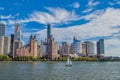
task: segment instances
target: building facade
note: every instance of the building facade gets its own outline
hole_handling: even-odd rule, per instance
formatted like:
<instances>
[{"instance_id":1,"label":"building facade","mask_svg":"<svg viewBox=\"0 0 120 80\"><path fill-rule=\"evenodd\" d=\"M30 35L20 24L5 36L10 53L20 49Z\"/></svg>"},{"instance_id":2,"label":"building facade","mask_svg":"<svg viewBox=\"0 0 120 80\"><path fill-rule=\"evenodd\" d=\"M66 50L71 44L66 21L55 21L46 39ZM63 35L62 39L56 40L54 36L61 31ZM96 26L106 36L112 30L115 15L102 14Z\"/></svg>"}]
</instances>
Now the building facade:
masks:
<instances>
[{"instance_id":1,"label":"building facade","mask_svg":"<svg viewBox=\"0 0 120 80\"><path fill-rule=\"evenodd\" d=\"M22 47L17 48L16 53L16 57L25 56L33 56L35 59L38 55L38 44L36 38L36 36L31 36L33 35L30 36L29 45Z\"/></svg>"},{"instance_id":2,"label":"building facade","mask_svg":"<svg viewBox=\"0 0 120 80\"><path fill-rule=\"evenodd\" d=\"M94 56L94 43L90 41L85 41L87 42L83 42L82 45L82 54L84 54L86 56Z\"/></svg>"},{"instance_id":3,"label":"building facade","mask_svg":"<svg viewBox=\"0 0 120 80\"><path fill-rule=\"evenodd\" d=\"M6 37L5 35L4 40L4 54L9 55L10 55L10 51L11 43L11 38L10 37Z\"/></svg>"},{"instance_id":4,"label":"building facade","mask_svg":"<svg viewBox=\"0 0 120 80\"><path fill-rule=\"evenodd\" d=\"M46 41L42 41L41 39L40 46L40 55L41 57L45 57L47 54L47 42Z\"/></svg>"},{"instance_id":5,"label":"building facade","mask_svg":"<svg viewBox=\"0 0 120 80\"><path fill-rule=\"evenodd\" d=\"M87 46L85 42L83 42L82 45L82 55L85 56L87 55Z\"/></svg>"},{"instance_id":6,"label":"building facade","mask_svg":"<svg viewBox=\"0 0 120 80\"><path fill-rule=\"evenodd\" d=\"M76 39L74 36L73 40L73 44L72 42L73 48L74 55L75 54L79 55L83 52L80 51L82 50L81 41Z\"/></svg>"},{"instance_id":7,"label":"building facade","mask_svg":"<svg viewBox=\"0 0 120 80\"><path fill-rule=\"evenodd\" d=\"M1 36L0 39L0 54L2 54L3 56L4 52L4 36Z\"/></svg>"},{"instance_id":8,"label":"building facade","mask_svg":"<svg viewBox=\"0 0 120 80\"><path fill-rule=\"evenodd\" d=\"M37 56L38 51L37 53L38 50L38 45L37 40L35 35L34 38L31 34L29 45L30 45L30 55L31 53L34 57L38 57Z\"/></svg>"},{"instance_id":9,"label":"building facade","mask_svg":"<svg viewBox=\"0 0 120 80\"><path fill-rule=\"evenodd\" d=\"M47 24L47 40L51 35L51 25L49 24Z\"/></svg>"},{"instance_id":10,"label":"building facade","mask_svg":"<svg viewBox=\"0 0 120 80\"><path fill-rule=\"evenodd\" d=\"M66 43L68 42L63 42L62 45L62 50L61 54L62 52L61 56L67 56L70 52L70 50L69 52L70 48L68 44Z\"/></svg>"},{"instance_id":11,"label":"building facade","mask_svg":"<svg viewBox=\"0 0 120 80\"><path fill-rule=\"evenodd\" d=\"M86 44L86 48L87 56L94 56L94 43L89 41L87 41Z\"/></svg>"},{"instance_id":12,"label":"building facade","mask_svg":"<svg viewBox=\"0 0 120 80\"><path fill-rule=\"evenodd\" d=\"M105 51L104 50L104 39L100 39L97 43L97 56L104 56Z\"/></svg>"},{"instance_id":13,"label":"building facade","mask_svg":"<svg viewBox=\"0 0 120 80\"><path fill-rule=\"evenodd\" d=\"M57 49L58 47L56 42L55 42L53 37L51 35L48 39L47 52L47 56L48 60L54 60L58 58L59 57Z\"/></svg>"},{"instance_id":14,"label":"building facade","mask_svg":"<svg viewBox=\"0 0 120 80\"><path fill-rule=\"evenodd\" d=\"M5 36L5 25L2 23L0 23L0 37L3 36Z\"/></svg>"},{"instance_id":15,"label":"building facade","mask_svg":"<svg viewBox=\"0 0 120 80\"><path fill-rule=\"evenodd\" d=\"M9 55L10 53L10 44L11 46L10 41L10 37L2 36L0 38L0 54L2 54Z\"/></svg>"},{"instance_id":16,"label":"building facade","mask_svg":"<svg viewBox=\"0 0 120 80\"><path fill-rule=\"evenodd\" d=\"M20 25L19 24L15 24L15 29L14 36L14 40L12 46L13 44L13 48L11 52L12 52L12 56L13 58L16 57L16 53L18 48L20 48L24 46L23 36L21 31L20 30Z\"/></svg>"}]
</instances>

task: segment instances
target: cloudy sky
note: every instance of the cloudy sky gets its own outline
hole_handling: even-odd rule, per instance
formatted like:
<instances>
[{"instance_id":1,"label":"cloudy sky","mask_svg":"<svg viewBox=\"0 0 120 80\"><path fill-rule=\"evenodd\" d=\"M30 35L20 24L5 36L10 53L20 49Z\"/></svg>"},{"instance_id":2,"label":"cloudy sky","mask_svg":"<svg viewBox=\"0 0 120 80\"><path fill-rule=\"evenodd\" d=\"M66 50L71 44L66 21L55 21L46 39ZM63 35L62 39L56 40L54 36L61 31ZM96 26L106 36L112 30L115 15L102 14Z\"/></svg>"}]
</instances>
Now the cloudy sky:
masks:
<instances>
[{"instance_id":1,"label":"cloudy sky","mask_svg":"<svg viewBox=\"0 0 120 80\"><path fill-rule=\"evenodd\" d=\"M79 40L84 41L92 41L95 43L100 39L102 38L105 39L105 52L107 56L120 56L120 0L0 0L0 10L1 22L3 22L6 26L6 35L9 36L14 32L14 24L16 23L20 23L21 27L20 28L24 35L24 39L27 44L28 40L28 37L32 34L36 34L38 38L38 40L43 39L46 37L46 25L47 23L51 23L52 25L52 34L57 42L61 43L62 41L66 41L71 44L73 36L76 36Z\"/></svg>"}]
</instances>

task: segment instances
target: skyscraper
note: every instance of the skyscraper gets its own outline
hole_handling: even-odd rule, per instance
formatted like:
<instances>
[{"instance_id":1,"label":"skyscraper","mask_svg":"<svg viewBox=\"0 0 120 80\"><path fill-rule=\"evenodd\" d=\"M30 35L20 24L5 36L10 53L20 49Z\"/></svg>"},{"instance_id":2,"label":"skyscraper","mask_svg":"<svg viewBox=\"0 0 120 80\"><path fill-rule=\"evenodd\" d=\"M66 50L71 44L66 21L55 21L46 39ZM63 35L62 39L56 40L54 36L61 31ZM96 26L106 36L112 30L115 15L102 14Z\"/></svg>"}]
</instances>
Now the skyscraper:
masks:
<instances>
[{"instance_id":1,"label":"skyscraper","mask_svg":"<svg viewBox=\"0 0 120 80\"><path fill-rule=\"evenodd\" d=\"M15 24L15 31L14 36L13 49L12 53L13 52L12 54L13 58L16 56L17 49L24 46L23 36L21 31L20 30L20 25L19 24Z\"/></svg>"},{"instance_id":2,"label":"skyscraper","mask_svg":"<svg viewBox=\"0 0 120 80\"><path fill-rule=\"evenodd\" d=\"M13 56L13 51L14 47L13 49L14 38L14 34L11 34L11 47L10 56Z\"/></svg>"},{"instance_id":3,"label":"skyscraper","mask_svg":"<svg viewBox=\"0 0 120 80\"><path fill-rule=\"evenodd\" d=\"M81 53L81 41L79 40L77 40L74 36L73 40L73 44L72 42L73 48L73 52L76 54L80 55Z\"/></svg>"},{"instance_id":4,"label":"skyscraper","mask_svg":"<svg viewBox=\"0 0 120 80\"><path fill-rule=\"evenodd\" d=\"M47 24L47 40L51 35L51 25L49 24Z\"/></svg>"},{"instance_id":5,"label":"skyscraper","mask_svg":"<svg viewBox=\"0 0 120 80\"><path fill-rule=\"evenodd\" d=\"M3 36L1 37L0 38L0 54L4 54L9 55L10 53L10 37Z\"/></svg>"},{"instance_id":6,"label":"skyscraper","mask_svg":"<svg viewBox=\"0 0 120 80\"><path fill-rule=\"evenodd\" d=\"M18 39L20 44L20 47L23 47L24 45L23 36L22 31L19 31L18 35Z\"/></svg>"},{"instance_id":7,"label":"skyscraper","mask_svg":"<svg viewBox=\"0 0 120 80\"><path fill-rule=\"evenodd\" d=\"M20 38L20 34L19 36L20 32L20 25L19 24L15 24L15 29L14 40L19 40Z\"/></svg>"},{"instance_id":8,"label":"skyscraper","mask_svg":"<svg viewBox=\"0 0 120 80\"><path fill-rule=\"evenodd\" d=\"M87 42L83 42L82 45L82 54L85 54L87 56L94 56L94 43L89 41L85 41Z\"/></svg>"},{"instance_id":9,"label":"skyscraper","mask_svg":"<svg viewBox=\"0 0 120 80\"><path fill-rule=\"evenodd\" d=\"M87 56L93 56L94 54L94 43L89 41L87 41L86 44L86 48Z\"/></svg>"},{"instance_id":10,"label":"skyscraper","mask_svg":"<svg viewBox=\"0 0 120 80\"><path fill-rule=\"evenodd\" d=\"M5 25L2 23L0 23L0 37L3 36L5 36Z\"/></svg>"},{"instance_id":11,"label":"skyscraper","mask_svg":"<svg viewBox=\"0 0 120 80\"><path fill-rule=\"evenodd\" d=\"M97 43L97 56L104 56L104 39L100 39Z\"/></svg>"},{"instance_id":12,"label":"skyscraper","mask_svg":"<svg viewBox=\"0 0 120 80\"><path fill-rule=\"evenodd\" d=\"M33 56L35 59L38 55L39 48L38 45L36 38L36 36L31 36L33 35L30 36L29 45L23 47L19 47L16 49L16 53L15 57L26 56ZM17 43L16 41L16 47L17 45L18 47L19 43L18 41L18 45L17 44Z\"/></svg>"},{"instance_id":13,"label":"skyscraper","mask_svg":"<svg viewBox=\"0 0 120 80\"><path fill-rule=\"evenodd\" d=\"M85 56L86 56L87 52L87 46L85 42L83 42L82 45L82 55Z\"/></svg>"},{"instance_id":14,"label":"skyscraper","mask_svg":"<svg viewBox=\"0 0 120 80\"><path fill-rule=\"evenodd\" d=\"M69 54L69 50L70 48L68 44L66 43L68 42L63 42L62 45L62 54L60 55L65 56L67 56Z\"/></svg>"},{"instance_id":15,"label":"skyscraper","mask_svg":"<svg viewBox=\"0 0 120 80\"><path fill-rule=\"evenodd\" d=\"M40 45L40 51L41 57L46 55L47 53L47 42L41 40Z\"/></svg>"},{"instance_id":16,"label":"skyscraper","mask_svg":"<svg viewBox=\"0 0 120 80\"><path fill-rule=\"evenodd\" d=\"M10 37L6 37L5 35L4 40L4 54L9 55L10 55L10 51L11 41L10 43L11 39Z\"/></svg>"},{"instance_id":17,"label":"skyscraper","mask_svg":"<svg viewBox=\"0 0 120 80\"><path fill-rule=\"evenodd\" d=\"M47 50L47 58L50 60L54 60L59 57L57 50L58 48L56 41L55 43L53 36L52 38L52 34L48 39Z\"/></svg>"},{"instance_id":18,"label":"skyscraper","mask_svg":"<svg viewBox=\"0 0 120 80\"><path fill-rule=\"evenodd\" d=\"M4 36L1 36L0 39L0 54L4 54Z\"/></svg>"},{"instance_id":19,"label":"skyscraper","mask_svg":"<svg viewBox=\"0 0 120 80\"><path fill-rule=\"evenodd\" d=\"M37 57L37 52L38 54L37 50L38 52L37 48L38 50L38 45L37 41L36 36L32 36L31 34L30 39L30 43L29 41L30 49L30 54L34 56L32 57Z\"/></svg>"}]
</instances>

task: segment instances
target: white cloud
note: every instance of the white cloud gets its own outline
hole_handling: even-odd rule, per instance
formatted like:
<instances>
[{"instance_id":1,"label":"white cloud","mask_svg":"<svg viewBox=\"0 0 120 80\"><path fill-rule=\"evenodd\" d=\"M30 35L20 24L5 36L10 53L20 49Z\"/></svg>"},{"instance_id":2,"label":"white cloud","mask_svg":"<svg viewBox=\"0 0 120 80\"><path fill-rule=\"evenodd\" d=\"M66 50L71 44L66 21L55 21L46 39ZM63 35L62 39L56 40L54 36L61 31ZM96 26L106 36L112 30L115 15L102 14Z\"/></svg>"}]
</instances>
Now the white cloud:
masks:
<instances>
[{"instance_id":1,"label":"white cloud","mask_svg":"<svg viewBox=\"0 0 120 80\"><path fill-rule=\"evenodd\" d=\"M120 29L120 28L114 28L114 26L120 26L120 14L117 13L120 13L120 9L109 8L107 9L106 10L106 11L98 16L95 15L96 18L92 19L91 20L89 23L81 25L66 27L68 28L54 28L52 29L52 33L55 38L55 40L60 42L63 41L72 42L72 37L75 36L79 39L83 40L91 38L100 37L105 37L113 35L115 33L119 33ZM107 50L106 54L109 55L117 55L120 51L120 49L117 47L116 49L113 47L111 52L107 49L105 50ZM114 42L107 41L106 45L104 46L108 46L106 48L114 44L115 46L120 45L119 43L118 45L119 41L119 40L117 41L113 39L112 41ZM45 38L46 34L46 29L41 31L40 31L35 34L40 34L41 39L42 38ZM116 52L116 53L117 54L111 53L114 52ZM114 50L117 50L117 53L116 51Z\"/></svg>"},{"instance_id":2,"label":"white cloud","mask_svg":"<svg viewBox=\"0 0 120 80\"><path fill-rule=\"evenodd\" d=\"M91 20L97 18L97 17L102 15L103 13L104 15L104 10L97 10L93 12L88 15L81 17L82 18L86 20Z\"/></svg>"},{"instance_id":3,"label":"white cloud","mask_svg":"<svg viewBox=\"0 0 120 80\"><path fill-rule=\"evenodd\" d=\"M92 0L88 0L87 9L84 10L83 13L91 12L95 7L96 6L99 4L100 4L100 2Z\"/></svg>"},{"instance_id":4,"label":"white cloud","mask_svg":"<svg viewBox=\"0 0 120 80\"><path fill-rule=\"evenodd\" d=\"M8 16L2 15L1 16L0 15L1 19L10 19L14 17L11 15L6 15Z\"/></svg>"},{"instance_id":5,"label":"white cloud","mask_svg":"<svg viewBox=\"0 0 120 80\"><path fill-rule=\"evenodd\" d=\"M109 1L108 4L112 6L118 4L120 4L120 0L112 0L114 1Z\"/></svg>"},{"instance_id":6,"label":"white cloud","mask_svg":"<svg viewBox=\"0 0 120 80\"><path fill-rule=\"evenodd\" d=\"M79 8L80 6L81 5L77 2L75 3L73 3L73 7L75 8Z\"/></svg>"},{"instance_id":7,"label":"white cloud","mask_svg":"<svg viewBox=\"0 0 120 80\"><path fill-rule=\"evenodd\" d=\"M89 12L93 10L93 8L90 8L86 9L82 12L85 13Z\"/></svg>"},{"instance_id":8,"label":"white cloud","mask_svg":"<svg viewBox=\"0 0 120 80\"><path fill-rule=\"evenodd\" d=\"M34 21L42 24L53 23L53 24L60 23L58 24L63 23L64 23L72 21L78 20L79 16L76 15L74 11L69 11L65 9L59 8L46 8L49 12L50 13L44 12L36 11L32 13L29 17L30 18L26 18L22 20L17 21L21 23L22 22L29 22Z\"/></svg>"},{"instance_id":9,"label":"white cloud","mask_svg":"<svg viewBox=\"0 0 120 80\"><path fill-rule=\"evenodd\" d=\"M89 0L88 5L89 7L93 7L99 4L100 2L92 0Z\"/></svg>"}]
</instances>

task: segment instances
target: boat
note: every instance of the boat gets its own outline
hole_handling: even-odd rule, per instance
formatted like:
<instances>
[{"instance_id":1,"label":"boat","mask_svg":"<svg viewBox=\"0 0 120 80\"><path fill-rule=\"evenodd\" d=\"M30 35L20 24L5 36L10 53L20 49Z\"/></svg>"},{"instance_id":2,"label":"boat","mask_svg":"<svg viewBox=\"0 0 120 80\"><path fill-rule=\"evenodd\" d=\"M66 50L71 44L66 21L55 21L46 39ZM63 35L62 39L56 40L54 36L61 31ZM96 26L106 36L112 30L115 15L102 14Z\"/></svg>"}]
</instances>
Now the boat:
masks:
<instances>
[{"instance_id":1,"label":"boat","mask_svg":"<svg viewBox=\"0 0 120 80\"><path fill-rule=\"evenodd\" d=\"M65 66L71 67L72 65L72 63L69 56L67 59L67 64Z\"/></svg>"}]
</instances>

